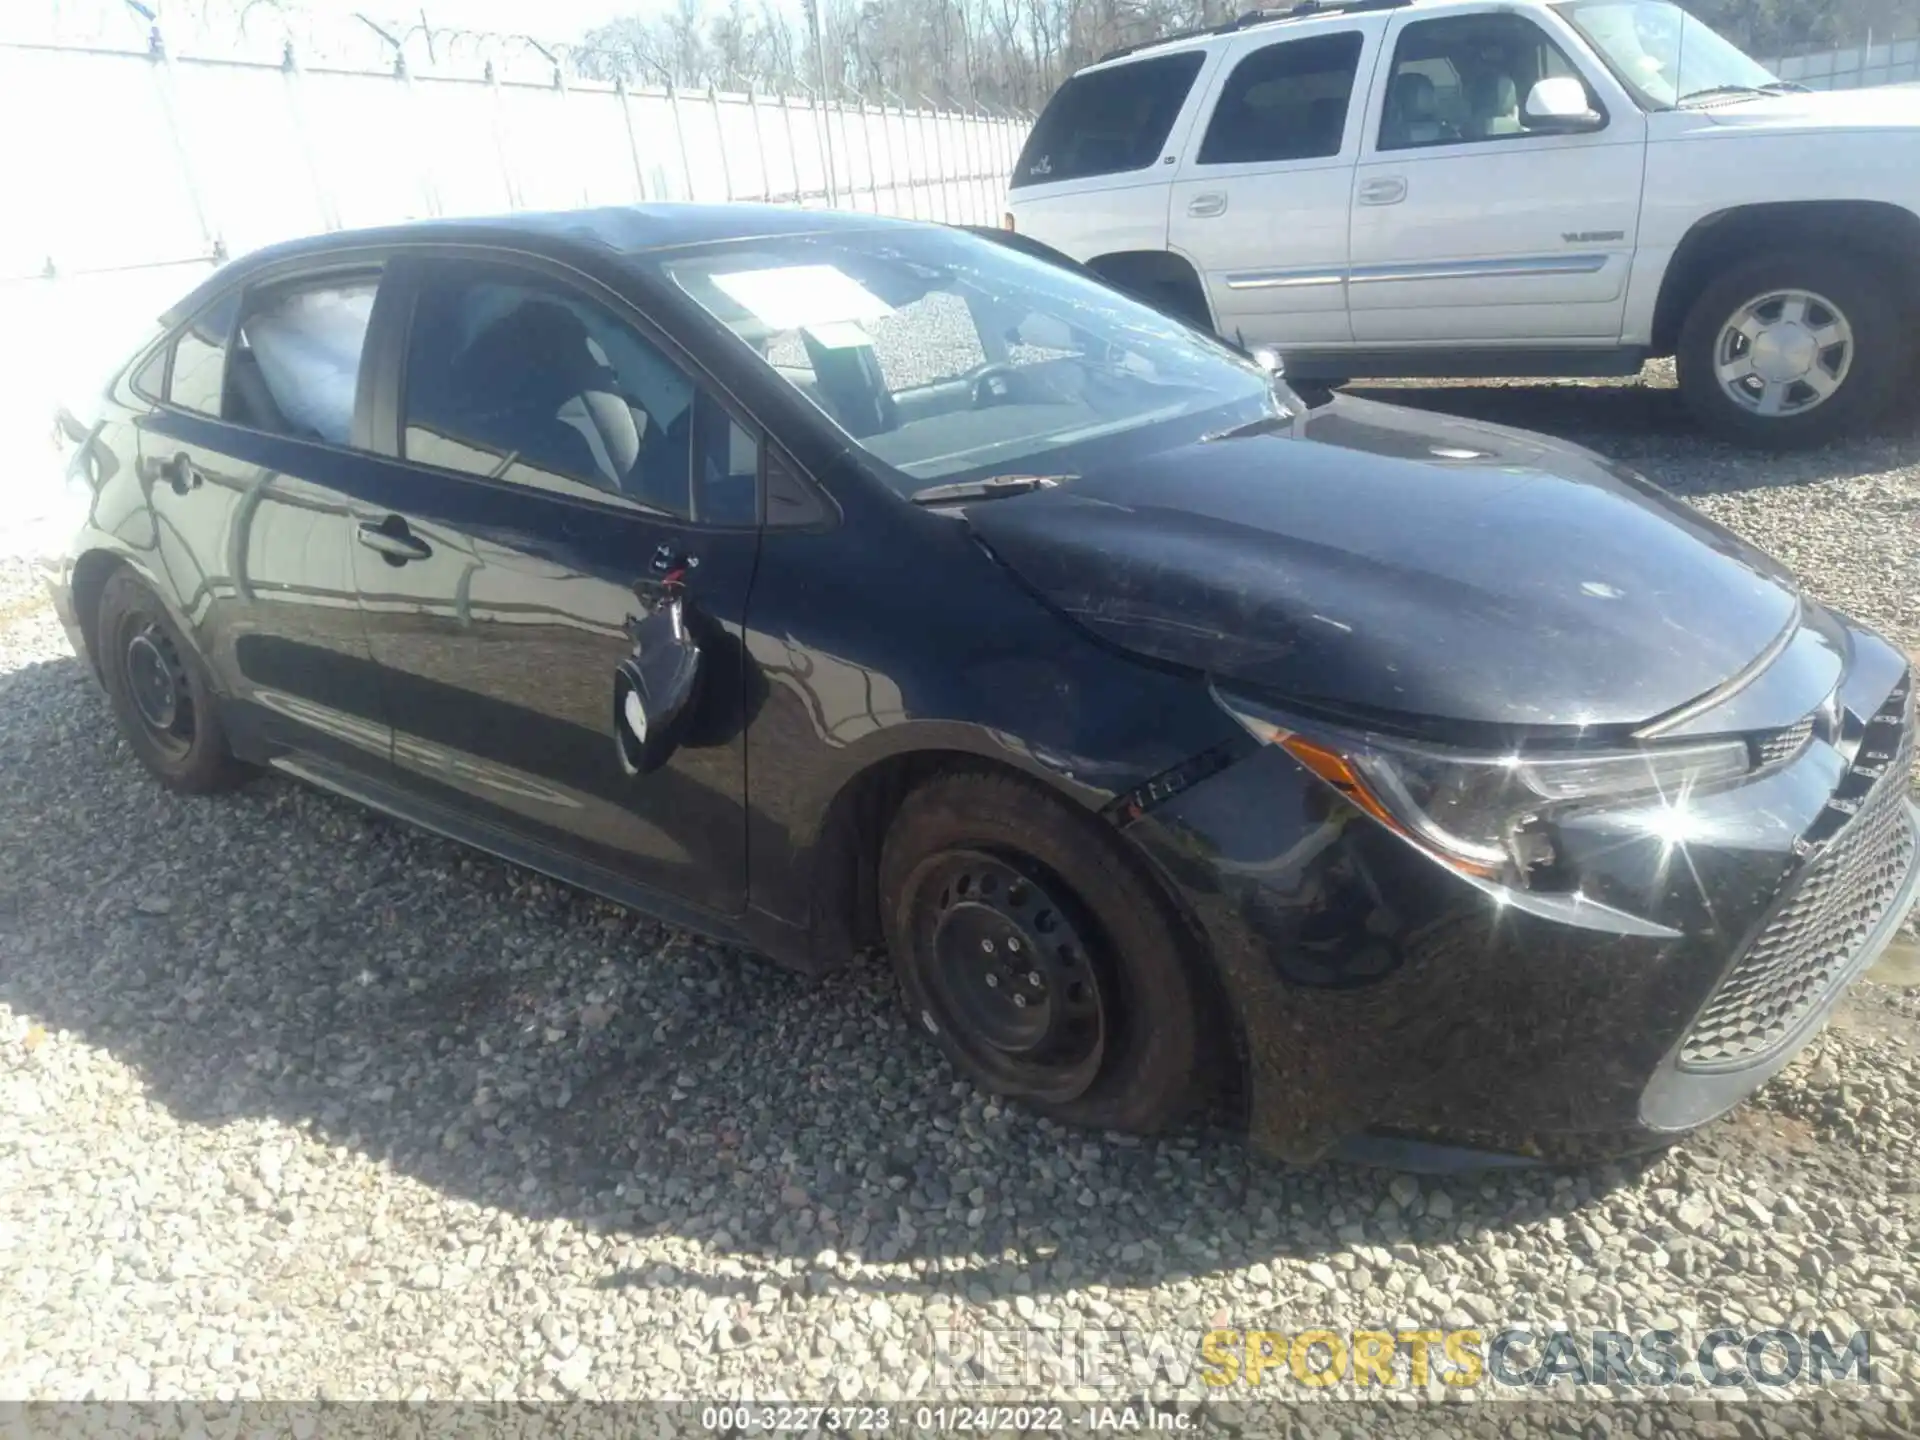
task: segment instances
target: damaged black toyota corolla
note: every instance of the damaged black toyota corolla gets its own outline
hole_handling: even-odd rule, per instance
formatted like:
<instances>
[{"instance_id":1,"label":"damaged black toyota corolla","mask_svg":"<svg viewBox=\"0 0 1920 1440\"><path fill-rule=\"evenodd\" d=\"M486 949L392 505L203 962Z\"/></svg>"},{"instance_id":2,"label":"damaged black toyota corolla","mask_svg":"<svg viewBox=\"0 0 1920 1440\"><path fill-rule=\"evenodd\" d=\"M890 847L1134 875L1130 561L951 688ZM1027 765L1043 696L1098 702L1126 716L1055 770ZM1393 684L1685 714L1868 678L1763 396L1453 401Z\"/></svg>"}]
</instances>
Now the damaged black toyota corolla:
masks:
<instances>
[{"instance_id":1,"label":"damaged black toyota corolla","mask_svg":"<svg viewBox=\"0 0 1920 1440\"><path fill-rule=\"evenodd\" d=\"M963 231L774 208L657 208L404 227L287 245L226 266L169 314L76 435L70 485L88 512L53 587L135 753L173 789L208 791L266 765L686 925L812 970L884 944L912 1017L965 1077L1071 1122L1152 1131L1223 1099L1280 1154L1580 1156L1656 1144L1729 1108L1789 1058L1896 928L1916 890L1912 679L1898 650L1808 599L1776 564L1624 468L1532 435L1339 398L1309 408L1261 365L1070 270Z\"/></svg>"}]
</instances>

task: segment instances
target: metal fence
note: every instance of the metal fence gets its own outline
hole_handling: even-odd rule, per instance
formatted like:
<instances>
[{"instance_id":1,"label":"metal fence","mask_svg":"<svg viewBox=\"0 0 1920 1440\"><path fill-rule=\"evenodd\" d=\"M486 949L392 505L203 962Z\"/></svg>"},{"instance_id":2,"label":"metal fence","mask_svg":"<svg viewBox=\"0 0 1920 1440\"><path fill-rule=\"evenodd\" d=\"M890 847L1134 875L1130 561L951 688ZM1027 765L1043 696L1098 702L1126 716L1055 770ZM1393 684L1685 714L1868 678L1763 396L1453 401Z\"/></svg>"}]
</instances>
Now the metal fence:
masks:
<instances>
[{"instance_id":1,"label":"metal fence","mask_svg":"<svg viewBox=\"0 0 1920 1440\"><path fill-rule=\"evenodd\" d=\"M959 223L996 222L1029 117L946 110L912 96L881 103L823 104L818 98L583 83L555 67L546 84L477 67L468 73L306 66L291 45L277 63L170 53L157 31L144 51L0 40L0 336L0 441L46 434L53 408L87 391L166 306L221 260L289 236L419 218L667 200L765 200ZM0 475L0 531L23 503L18 485Z\"/></svg>"},{"instance_id":2,"label":"metal fence","mask_svg":"<svg viewBox=\"0 0 1920 1440\"><path fill-rule=\"evenodd\" d=\"M1920 38L1912 38L1784 57L1775 61L1771 67L1777 76L1819 90L1855 89L1894 84L1920 83Z\"/></svg>"},{"instance_id":3,"label":"metal fence","mask_svg":"<svg viewBox=\"0 0 1920 1440\"><path fill-rule=\"evenodd\" d=\"M25 203L0 230L0 281L221 257L295 234L432 216L659 200L769 200L977 224L995 220L1026 124L1025 118L937 110L929 104L822 104L814 98L571 83L557 66L548 84L502 79L490 66L479 75L306 68L290 46L281 63L171 55L157 33L145 53L0 42L0 132L12 141L0 155L0 194Z\"/></svg>"}]
</instances>

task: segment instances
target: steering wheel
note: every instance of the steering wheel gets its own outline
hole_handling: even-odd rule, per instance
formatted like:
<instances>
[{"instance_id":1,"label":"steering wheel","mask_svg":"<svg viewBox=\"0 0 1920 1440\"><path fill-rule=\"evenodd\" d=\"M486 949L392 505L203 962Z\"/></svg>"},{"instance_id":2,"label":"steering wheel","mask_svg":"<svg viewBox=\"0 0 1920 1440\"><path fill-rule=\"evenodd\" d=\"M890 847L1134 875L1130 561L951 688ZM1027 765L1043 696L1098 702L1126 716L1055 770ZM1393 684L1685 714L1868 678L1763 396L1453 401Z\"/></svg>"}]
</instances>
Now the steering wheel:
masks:
<instances>
[{"instance_id":1,"label":"steering wheel","mask_svg":"<svg viewBox=\"0 0 1920 1440\"><path fill-rule=\"evenodd\" d=\"M987 362L974 371L971 386L971 407L975 409L985 408L1009 398L1013 391L1013 379L1017 372L1017 367L1007 362Z\"/></svg>"}]
</instances>

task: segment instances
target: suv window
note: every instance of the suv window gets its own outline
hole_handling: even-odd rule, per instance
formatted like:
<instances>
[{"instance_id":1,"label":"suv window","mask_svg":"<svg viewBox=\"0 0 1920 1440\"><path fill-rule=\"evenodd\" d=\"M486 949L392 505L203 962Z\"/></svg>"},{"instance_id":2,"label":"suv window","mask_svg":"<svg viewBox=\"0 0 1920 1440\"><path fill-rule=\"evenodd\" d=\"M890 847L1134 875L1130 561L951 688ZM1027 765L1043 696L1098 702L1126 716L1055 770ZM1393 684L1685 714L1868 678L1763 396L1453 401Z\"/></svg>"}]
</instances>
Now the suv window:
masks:
<instances>
[{"instance_id":1,"label":"suv window","mask_svg":"<svg viewBox=\"0 0 1920 1440\"><path fill-rule=\"evenodd\" d=\"M345 446L351 442L361 356L378 284L377 276L359 276L272 287L249 295L226 366L222 407L224 418L254 430ZM183 355L175 356L174 388L178 391Z\"/></svg>"},{"instance_id":2,"label":"suv window","mask_svg":"<svg viewBox=\"0 0 1920 1440\"><path fill-rule=\"evenodd\" d=\"M1217 164L1285 161L1332 157L1339 155L1364 40L1357 30L1264 46L1241 60L1227 80L1199 150L1198 164Z\"/></svg>"},{"instance_id":3,"label":"suv window","mask_svg":"<svg viewBox=\"0 0 1920 1440\"><path fill-rule=\"evenodd\" d=\"M708 398L696 407L697 387L656 345L599 305L555 282L496 273L429 285L416 308L407 363L403 446L406 458L452 470L571 493L621 496L675 517L751 524L757 507L757 443ZM696 450L706 455L700 472L703 517L695 517ZM695 445L703 430L709 443Z\"/></svg>"},{"instance_id":4,"label":"suv window","mask_svg":"<svg viewBox=\"0 0 1920 1440\"><path fill-rule=\"evenodd\" d=\"M1024 146L1011 182L1012 188L1142 169L1155 162L1204 60L1201 51L1188 51L1073 76L1054 93Z\"/></svg>"},{"instance_id":5,"label":"suv window","mask_svg":"<svg viewBox=\"0 0 1920 1440\"><path fill-rule=\"evenodd\" d=\"M238 295L232 291L195 317L176 339L166 393L167 402L180 408L217 418L221 415L228 348L238 306Z\"/></svg>"},{"instance_id":6,"label":"suv window","mask_svg":"<svg viewBox=\"0 0 1920 1440\"><path fill-rule=\"evenodd\" d=\"M1406 25L1397 45L1383 112L1379 148L1385 150L1502 140L1526 135L1521 109L1525 96L1539 80L1560 76L1584 78L1562 50L1534 22L1510 12L1434 19Z\"/></svg>"}]
</instances>

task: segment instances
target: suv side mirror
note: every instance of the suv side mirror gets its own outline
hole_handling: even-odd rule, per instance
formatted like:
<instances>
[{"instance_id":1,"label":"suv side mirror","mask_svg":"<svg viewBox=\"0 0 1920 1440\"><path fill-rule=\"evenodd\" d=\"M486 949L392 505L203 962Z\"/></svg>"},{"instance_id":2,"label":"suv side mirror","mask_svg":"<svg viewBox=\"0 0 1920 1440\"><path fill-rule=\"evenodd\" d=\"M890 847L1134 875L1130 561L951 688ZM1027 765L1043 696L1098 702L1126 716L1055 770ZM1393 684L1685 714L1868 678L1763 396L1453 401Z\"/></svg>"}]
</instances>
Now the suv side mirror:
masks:
<instances>
[{"instance_id":1,"label":"suv side mirror","mask_svg":"<svg viewBox=\"0 0 1920 1440\"><path fill-rule=\"evenodd\" d=\"M1592 108L1585 86L1577 77L1559 76L1541 80L1532 87L1523 106L1522 123L1527 130L1544 133L1579 133L1595 131L1604 127L1606 119Z\"/></svg>"}]
</instances>

